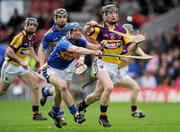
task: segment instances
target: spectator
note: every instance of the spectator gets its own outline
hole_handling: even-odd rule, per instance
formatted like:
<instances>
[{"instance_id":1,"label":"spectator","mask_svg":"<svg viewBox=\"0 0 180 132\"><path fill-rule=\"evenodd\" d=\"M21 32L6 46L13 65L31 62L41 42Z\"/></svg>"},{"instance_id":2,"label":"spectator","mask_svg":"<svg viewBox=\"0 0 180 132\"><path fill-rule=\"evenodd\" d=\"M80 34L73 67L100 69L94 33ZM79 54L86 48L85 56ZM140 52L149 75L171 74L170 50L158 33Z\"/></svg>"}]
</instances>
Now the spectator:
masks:
<instances>
[{"instance_id":1,"label":"spectator","mask_svg":"<svg viewBox=\"0 0 180 132\"><path fill-rule=\"evenodd\" d=\"M149 70L150 71L147 70L143 76L142 76L140 80L140 84L142 87L149 88L155 88L157 85L156 79L154 75L153 76L153 72Z\"/></svg>"}]
</instances>

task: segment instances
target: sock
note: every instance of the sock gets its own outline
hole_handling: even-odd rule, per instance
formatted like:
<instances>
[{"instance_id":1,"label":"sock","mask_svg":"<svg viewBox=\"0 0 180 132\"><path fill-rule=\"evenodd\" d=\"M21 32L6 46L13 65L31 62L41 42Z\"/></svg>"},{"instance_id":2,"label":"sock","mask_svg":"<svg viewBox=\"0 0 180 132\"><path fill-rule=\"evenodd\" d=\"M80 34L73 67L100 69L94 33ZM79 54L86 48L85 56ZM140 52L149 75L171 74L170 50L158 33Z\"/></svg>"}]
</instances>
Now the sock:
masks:
<instances>
[{"instance_id":1,"label":"sock","mask_svg":"<svg viewBox=\"0 0 180 132\"><path fill-rule=\"evenodd\" d=\"M137 110L137 106L136 105L132 105L134 106L131 106L131 110L132 112Z\"/></svg>"},{"instance_id":2,"label":"sock","mask_svg":"<svg viewBox=\"0 0 180 132\"><path fill-rule=\"evenodd\" d=\"M73 105L69 107L69 109L72 115L73 115L78 112L77 111L77 110L75 106Z\"/></svg>"},{"instance_id":3,"label":"sock","mask_svg":"<svg viewBox=\"0 0 180 132\"><path fill-rule=\"evenodd\" d=\"M83 102L80 102L79 106L79 110L82 111L83 111L84 107L85 108L89 106L85 103L85 100L81 101Z\"/></svg>"},{"instance_id":4,"label":"sock","mask_svg":"<svg viewBox=\"0 0 180 132\"><path fill-rule=\"evenodd\" d=\"M108 106L106 106L100 105L101 115L106 115L107 110Z\"/></svg>"},{"instance_id":5,"label":"sock","mask_svg":"<svg viewBox=\"0 0 180 132\"><path fill-rule=\"evenodd\" d=\"M39 110L39 106L38 105L36 106L32 105L34 106L32 106L33 116L37 114L38 114Z\"/></svg>"},{"instance_id":6,"label":"sock","mask_svg":"<svg viewBox=\"0 0 180 132\"><path fill-rule=\"evenodd\" d=\"M59 111L58 114L58 116L60 116L64 115L64 111Z\"/></svg>"},{"instance_id":7,"label":"sock","mask_svg":"<svg viewBox=\"0 0 180 132\"><path fill-rule=\"evenodd\" d=\"M51 112L54 117L56 117L58 114L60 110L60 107L58 106L52 106L52 108Z\"/></svg>"},{"instance_id":8,"label":"sock","mask_svg":"<svg viewBox=\"0 0 180 132\"><path fill-rule=\"evenodd\" d=\"M87 107L89 106L85 103L85 101L84 99L81 103L82 107L86 108Z\"/></svg>"},{"instance_id":9,"label":"sock","mask_svg":"<svg viewBox=\"0 0 180 132\"><path fill-rule=\"evenodd\" d=\"M46 96L52 96L51 88L46 87L44 91L44 96L48 97Z\"/></svg>"}]
</instances>

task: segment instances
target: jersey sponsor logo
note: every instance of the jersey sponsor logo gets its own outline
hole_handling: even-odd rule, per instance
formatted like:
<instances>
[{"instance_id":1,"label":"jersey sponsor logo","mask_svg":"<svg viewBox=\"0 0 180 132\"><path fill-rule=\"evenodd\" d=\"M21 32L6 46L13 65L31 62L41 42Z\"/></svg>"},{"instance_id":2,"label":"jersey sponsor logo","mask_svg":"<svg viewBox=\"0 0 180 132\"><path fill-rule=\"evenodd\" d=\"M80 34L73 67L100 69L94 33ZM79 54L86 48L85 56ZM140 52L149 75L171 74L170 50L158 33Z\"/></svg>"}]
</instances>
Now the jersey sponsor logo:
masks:
<instances>
[{"instance_id":1,"label":"jersey sponsor logo","mask_svg":"<svg viewBox=\"0 0 180 132\"><path fill-rule=\"evenodd\" d=\"M77 55L78 54L66 51L62 51L59 53L57 53L58 57L62 58L66 60L70 60L74 59Z\"/></svg>"},{"instance_id":2,"label":"jersey sponsor logo","mask_svg":"<svg viewBox=\"0 0 180 132\"><path fill-rule=\"evenodd\" d=\"M122 43L118 42L116 43L106 43L104 47L104 48L109 49L115 49L120 47Z\"/></svg>"}]
</instances>

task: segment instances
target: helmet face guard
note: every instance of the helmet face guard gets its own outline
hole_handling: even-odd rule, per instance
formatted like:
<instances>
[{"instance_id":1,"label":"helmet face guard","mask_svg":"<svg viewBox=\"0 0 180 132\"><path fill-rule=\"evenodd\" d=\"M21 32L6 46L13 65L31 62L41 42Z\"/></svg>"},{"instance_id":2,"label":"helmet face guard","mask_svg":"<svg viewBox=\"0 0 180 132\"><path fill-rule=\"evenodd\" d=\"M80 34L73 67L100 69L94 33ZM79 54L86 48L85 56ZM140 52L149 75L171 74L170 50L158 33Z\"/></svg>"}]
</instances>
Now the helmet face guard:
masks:
<instances>
[{"instance_id":1,"label":"helmet face guard","mask_svg":"<svg viewBox=\"0 0 180 132\"><path fill-rule=\"evenodd\" d=\"M31 34L35 33L37 29L38 23L37 19L34 17L27 17L25 20L25 24L24 29L27 33ZM30 25L34 25L35 29L29 29L28 26Z\"/></svg>"},{"instance_id":2,"label":"helmet face guard","mask_svg":"<svg viewBox=\"0 0 180 132\"><path fill-rule=\"evenodd\" d=\"M107 5L102 7L103 19L107 22L111 24L114 24L118 21L116 20L110 20L110 21L106 19L106 15L111 12L113 12L113 11L118 13L118 8L114 5Z\"/></svg>"},{"instance_id":3,"label":"helmet face guard","mask_svg":"<svg viewBox=\"0 0 180 132\"><path fill-rule=\"evenodd\" d=\"M67 17L68 15L67 11L65 11L67 10L63 8L59 8L55 10L54 9L53 16L55 17L59 16L63 16Z\"/></svg>"},{"instance_id":4,"label":"helmet face guard","mask_svg":"<svg viewBox=\"0 0 180 132\"><path fill-rule=\"evenodd\" d=\"M27 26L32 22L34 22L35 25L38 26L38 22L36 18L34 17L27 17L25 21L25 23Z\"/></svg>"},{"instance_id":5,"label":"helmet face guard","mask_svg":"<svg viewBox=\"0 0 180 132\"><path fill-rule=\"evenodd\" d=\"M64 27L67 21L67 20L65 20L66 22L61 23L57 22L57 18L66 18L67 19L68 15L67 11L65 10L67 9L61 8L57 8L59 9L55 9L53 13L54 21L55 24L62 28Z\"/></svg>"},{"instance_id":6,"label":"helmet face guard","mask_svg":"<svg viewBox=\"0 0 180 132\"><path fill-rule=\"evenodd\" d=\"M102 13L105 14L106 14L110 11L118 11L118 8L114 5L105 5L107 6L103 6L102 9Z\"/></svg>"}]
</instances>

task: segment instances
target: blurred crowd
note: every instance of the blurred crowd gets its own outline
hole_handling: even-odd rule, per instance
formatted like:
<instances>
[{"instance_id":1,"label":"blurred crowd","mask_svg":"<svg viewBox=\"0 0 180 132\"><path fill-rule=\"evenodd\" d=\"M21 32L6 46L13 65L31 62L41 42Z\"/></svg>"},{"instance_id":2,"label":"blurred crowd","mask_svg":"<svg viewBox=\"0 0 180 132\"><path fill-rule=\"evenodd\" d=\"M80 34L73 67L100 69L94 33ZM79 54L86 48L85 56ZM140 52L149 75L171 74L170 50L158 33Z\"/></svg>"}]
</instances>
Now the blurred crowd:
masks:
<instances>
[{"instance_id":1,"label":"blurred crowd","mask_svg":"<svg viewBox=\"0 0 180 132\"><path fill-rule=\"evenodd\" d=\"M102 21L100 10L102 6L110 3L118 5L120 17L122 21L126 22L126 16L133 16L133 21L132 23L135 29L139 29L143 24L149 21L153 21L155 19L160 15L167 12L175 7L179 6L178 0L95 0L78 0L80 1L73 0L69 1L59 0L44 0L42 3L42 0L31 0L31 7L28 14L23 16L19 15L18 11L19 10L15 9L13 14L7 23L2 23L0 20L0 65L2 64L5 51L6 48L13 38L13 36L23 29L23 23L26 16L32 15L37 17L39 24L38 28L36 41L34 47L37 53L40 42L42 38L45 33L52 25L52 11L57 8L60 7L66 8L68 12L81 12L82 15L84 11L91 13L98 22ZM141 86L146 87L154 87L158 85L175 85L180 87L180 82L179 69L180 65L179 61L180 53L179 54L180 46L180 18L175 27L173 27L169 32L164 32L162 28L157 29L154 34L156 34L154 38L150 38L149 39L147 35L145 42L140 45L147 54L153 55L153 59L149 61L142 61L132 60L132 62L129 66L130 75L134 77L139 82ZM92 61L92 57L87 57L86 62Z\"/></svg>"}]
</instances>

